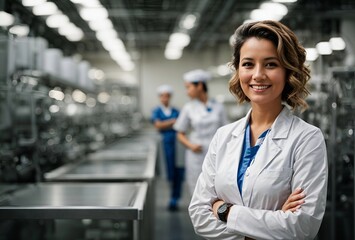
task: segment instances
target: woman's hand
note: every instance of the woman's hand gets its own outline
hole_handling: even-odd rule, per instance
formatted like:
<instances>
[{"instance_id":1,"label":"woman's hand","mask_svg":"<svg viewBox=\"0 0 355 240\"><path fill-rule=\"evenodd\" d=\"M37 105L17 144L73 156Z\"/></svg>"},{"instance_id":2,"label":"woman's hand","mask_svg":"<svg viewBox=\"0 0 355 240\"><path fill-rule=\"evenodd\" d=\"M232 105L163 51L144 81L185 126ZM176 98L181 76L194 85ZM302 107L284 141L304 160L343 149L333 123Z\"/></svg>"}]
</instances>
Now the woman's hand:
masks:
<instances>
[{"instance_id":1,"label":"woman's hand","mask_svg":"<svg viewBox=\"0 0 355 240\"><path fill-rule=\"evenodd\" d=\"M225 202L221 200L217 200L217 201L213 203L212 207L214 216L218 219L219 219L217 211L220 206Z\"/></svg>"},{"instance_id":2,"label":"woman's hand","mask_svg":"<svg viewBox=\"0 0 355 240\"><path fill-rule=\"evenodd\" d=\"M193 153L198 153L202 152L202 146L197 144L191 144L189 148L191 149L191 151L195 152Z\"/></svg>"},{"instance_id":3,"label":"woman's hand","mask_svg":"<svg viewBox=\"0 0 355 240\"><path fill-rule=\"evenodd\" d=\"M294 212L301 207L301 205L305 202L304 197L305 199L305 194L303 193L303 189L299 188L296 188L296 190L290 194L290 195L282 207L282 211L287 212L285 211L291 210L289 211Z\"/></svg>"}]
</instances>

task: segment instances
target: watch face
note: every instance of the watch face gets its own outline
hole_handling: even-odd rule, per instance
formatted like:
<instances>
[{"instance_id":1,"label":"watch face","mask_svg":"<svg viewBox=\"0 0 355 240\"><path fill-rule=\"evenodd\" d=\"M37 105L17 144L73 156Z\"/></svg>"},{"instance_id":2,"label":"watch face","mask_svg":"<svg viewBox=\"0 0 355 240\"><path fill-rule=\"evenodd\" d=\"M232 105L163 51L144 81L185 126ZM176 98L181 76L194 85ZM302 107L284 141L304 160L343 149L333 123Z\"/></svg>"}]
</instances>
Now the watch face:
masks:
<instances>
[{"instance_id":1,"label":"watch face","mask_svg":"<svg viewBox=\"0 0 355 240\"><path fill-rule=\"evenodd\" d=\"M218 208L218 212L220 212L221 213L226 211L227 209L227 204L223 203L225 204L223 204Z\"/></svg>"}]
</instances>

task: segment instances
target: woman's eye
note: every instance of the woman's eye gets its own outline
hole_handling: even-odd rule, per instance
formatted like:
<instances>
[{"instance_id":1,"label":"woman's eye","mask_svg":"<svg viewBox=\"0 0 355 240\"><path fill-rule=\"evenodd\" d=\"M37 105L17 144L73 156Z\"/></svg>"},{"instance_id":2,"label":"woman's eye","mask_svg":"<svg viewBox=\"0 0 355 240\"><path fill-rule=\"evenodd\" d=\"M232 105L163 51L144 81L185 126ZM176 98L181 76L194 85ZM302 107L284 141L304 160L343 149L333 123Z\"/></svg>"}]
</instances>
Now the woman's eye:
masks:
<instances>
[{"instance_id":1,"label":"woman's eye","mask_svg":"<svg viewBox=\"0 0 355 240\"><path fill-rule=\"evenodd\" d=\"M271 63L267 63L266 66L267 67L274 67L278 66L277 63L273 62L269 62Z\"/></svg>"},{"instance_id":2,"label":"woman's eye","mask_svg":"<svg viewBox=\"0 0 355 240\"><path fill-rule=\"evenodd\" d=\"M243 68L244 67L248 67L252 66L252 63L250 62L246 62L242 63Z\"/></svg>"}]
</instances>

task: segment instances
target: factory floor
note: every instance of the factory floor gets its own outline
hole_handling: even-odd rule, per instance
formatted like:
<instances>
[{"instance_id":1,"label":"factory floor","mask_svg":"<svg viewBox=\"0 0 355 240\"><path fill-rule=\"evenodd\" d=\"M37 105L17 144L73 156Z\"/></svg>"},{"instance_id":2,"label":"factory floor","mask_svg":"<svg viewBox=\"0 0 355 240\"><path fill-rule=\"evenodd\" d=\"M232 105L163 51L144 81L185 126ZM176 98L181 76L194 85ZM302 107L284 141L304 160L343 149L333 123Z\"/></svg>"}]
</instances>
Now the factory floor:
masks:
<instances>
[{"instance_id":1,"label":"factory floor","mask_svg":"<svg viewBox=\"0 0 355 240\"><path fill-rule=\"evenodd\" d=\"M185 183L184 184L183 196L179 204L179 211L169 211L167 208L169 200L169 186L167 181L162 177L157 176L156 181L156 195L155 200L156 204L155 217L155 230L154 235L156 240L190 240L201 239L194 232L187 210L191 197Z\"/></svg>"}]
</instances>

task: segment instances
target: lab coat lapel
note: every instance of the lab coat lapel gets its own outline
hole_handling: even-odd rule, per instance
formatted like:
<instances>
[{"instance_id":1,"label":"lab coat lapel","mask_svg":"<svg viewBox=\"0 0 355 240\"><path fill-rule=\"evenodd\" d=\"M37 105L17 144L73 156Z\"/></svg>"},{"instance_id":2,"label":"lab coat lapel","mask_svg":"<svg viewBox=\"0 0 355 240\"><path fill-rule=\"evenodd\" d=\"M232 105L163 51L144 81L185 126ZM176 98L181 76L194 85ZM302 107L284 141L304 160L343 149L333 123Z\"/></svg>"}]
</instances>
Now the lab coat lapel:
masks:
<instances>
[{"instance_id":1,"label":"lab coat lapel","mask_svg":"<svg viewBox=\"0 0 355 240\"><path fill-rule=\"evenodd\" d=\"M241 197L239 189L237 183L237 173L240 160L244 137L245 128L250 116L250 110L246 117L242 120L241 124L232 132L232 136L231 140L227 143L226 152L226 158L229 162L227 164L228 168L233 169L230 171L225 171L229 174L226 176L228 180L231 184L231 189L230 193L233 200L234 198L236 203L244 204L242 197Z\"/></svg>"},{"instance_id":2,"label":"lab coat lapel","mask_svg":"<svg viewBox=\"0 0 355 240\"><path fill-rule=\"evenodd\" d=\"M277 143L279 139L287 138L292 122L292 115L288 109L285 106L275 121L271 128L270 134L265 140L261 146L256 156L253 168L253 172L257 174L251 181L250 186L254 186L256 179L260 174L275 158L282 150ZM249 196L243 196L245 202L249 207L251 199L252 190Z\"/></svg>"}]
</instances>

